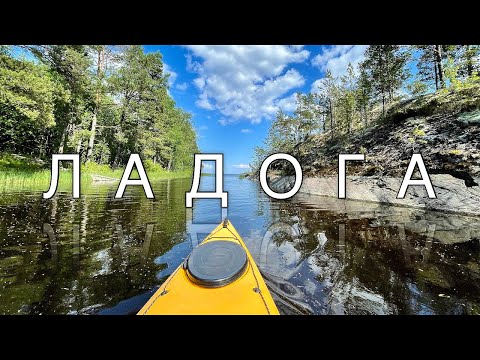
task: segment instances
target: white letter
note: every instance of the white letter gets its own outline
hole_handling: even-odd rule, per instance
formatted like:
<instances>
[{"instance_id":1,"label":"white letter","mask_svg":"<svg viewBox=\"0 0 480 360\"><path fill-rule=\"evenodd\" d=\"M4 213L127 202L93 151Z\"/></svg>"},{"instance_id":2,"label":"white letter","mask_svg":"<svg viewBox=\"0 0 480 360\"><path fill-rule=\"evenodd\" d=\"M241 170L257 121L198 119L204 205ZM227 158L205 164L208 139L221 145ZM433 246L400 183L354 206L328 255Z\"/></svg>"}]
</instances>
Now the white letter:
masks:
<instances>
[{"instance_id":1,"label":"white letter","mask_svg":"<svg viewBox=\"0 0 480 360\"><path fill-rule=\"evenodd\" d=\"M298 161L292 156L288 154L281 153L271 155L265 159L261 166L260 173L260 183L263 190L267 195L273 198L278 199L287 199L295 195L299 190L301 186L303 176L301 167ZM295 182L293 188L289 191L285 193L277 193L271 190L268 185L267 180L267 171L270 164L274 161L283 159L288 161L294 166L295 172Z\"/></svg>"},{"instance_id":2,"label":"white letter","mask_svg":"<svg viewBox=\"0 0 480 360\"><path fill-rule=\"evenodd\" d=\"M223 154L194 154L194 171L192 185L190 192L186 192L186 208L192 208L193 198L221 198L221 207L224 208L228 207L228 192L223 191ZM202 161L215 161L215 171L216 181L215 192L198 192L200 183L201 167Z\"/></svg>"},{"instance_id":3,"label":"white letter","mask_svg":"<svg viewBox=\"0 0 480 360\"><path fill-rule=\"evenodd\" d=\"M56 192L58 186L59 172L59 161L73 161L72 170L72 176L73 198L80 198L80 159L79 154L52 154L51 175L51 181L49 191L43 194L43 199L50 199Z\"/></svg>"},{"instance_id":4,"label":"white letter","mask_svg":"<svg viewBox=\"0 0 480 360\"><path fill-rule=\"evenodd\" d=\"M338 199L346 199L346 166L345 162L348 160L359 161L365 161L365 154L339 154L339 161L338 184Z\"/></svg>"},{"instance_id":5,"label":"white letter","mask_svg":"<svg viewBox=\"0 0 480 360\"><path fill-rule=\"evenodd\" d=\"M421 185L425 186L428 194L429 198L437 198L431 182L430 178L423 161L421 154L413 154L406 173L401 185L397 198L404 199L408 186L413 185ZM413 174L416 165L417 163L422 179L412 180L411 177Z\"/></svg>"},{"instance_id":6,"label":"white letter","mask_svg":"<svg viewBox=\"0 0 480 360\"><path fill-rule=\"evenodd\" d=\"M146 174L141 160L139 154L131 154L130 156L115 196L116 199L122 198L127 185L142 185L147 198L153 199L154 197L148 178ZM134 165L136 166L140 179L129 179Z\"/></svg>"}]
</instances>

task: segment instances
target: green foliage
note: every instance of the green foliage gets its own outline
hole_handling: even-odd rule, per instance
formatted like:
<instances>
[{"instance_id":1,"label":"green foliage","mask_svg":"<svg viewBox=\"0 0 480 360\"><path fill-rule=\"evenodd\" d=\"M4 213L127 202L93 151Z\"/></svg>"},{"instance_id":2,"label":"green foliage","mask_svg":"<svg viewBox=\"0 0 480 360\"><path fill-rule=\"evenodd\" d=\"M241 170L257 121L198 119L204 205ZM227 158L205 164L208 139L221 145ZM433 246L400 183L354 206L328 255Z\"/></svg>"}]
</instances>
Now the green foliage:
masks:
<instances>
[{"instance_id":1,"label":"green foliage","mask_svg":"<svg viewBox=\"0 0 480 360\"><path fill-rule=\"evenodd\" d=\"M109 91L115 95L119 102L118 117L116 121L107 133L112 149L110 162L114 164L125 163L130 153L139 153L146 159L151 159L154 163L158 163L167 170L176 169L183 169L192 164L191 157L193 153L197 151L196 136L190 121L190 115L177 108L167 92L167 78L163 73L163 65L160 53L145 54L140 46L131 46L126 49L122 56L121 60L124 66L109 79ZM117 147L111 142L123 145Z\"/></svg>"},{"instance_id":2,"label":"green foliage","mask_svg":"<svg viewBox=\"0 0 480 360\"><path fill-rule=\"evenodd\" d=\"M362 68L360 71L359 77L357 81L356 96L356 100L357 110L360 114L360 116L363 120L365 126L368 125L368 111L370 107L372 102L373 92L373 86L372 82L368 76L367 72Z\"/></svg>"},{"instance_id":3,"label":"green foliage","mask_svg":"<svg viewBox=\"0 0 480 360\"><path fill-rule=\"evenodd\" d=\"M8 55L10 50L10 47L7 45L0 45L0 55Z\"/></svg>"},{"instance_id":4,"label":"green foliage","mask_svg":"<svg viewBox=\"0 0 480 360\"><path fill-rule=\"evenodd\" d=\"M353 66L349 64L346 75L342 76L340 86L339 106L340 126L344 129L349 133L350 133L355 122L357 118L355 111L357 107L356 105L357 97L357 79L354 70Z\"/></svg>"},{"instance_id":5,"label":"green foliage","mask_svg":"<svg viewBox=\"0 0 480 360\"><path fill-rule=\"evenodd\" d=\"M381 99L382 103L383 114L385 114L385 104L393 100L395 92L403 85L404 81L408 78L409 74L406 69L406 65L410 55L408 51L397 45L370 45L365 52L365 59L360 65L362 70L371 81L372 88L374 95Z\"/></svg>"},{"instance_id":6,"label":"green foliage","mask_svg":"<svg viewBox=\"0 0 480 360\"><path fill-rule=\"evenodd\" d=\"M417 80L408 85L407 87L408 89L414 97L415 96L424 95L428 90L428 85L424 82Z\"/></svg>"},{"instance_id":7,"label":"green foliage","mask_svg":"<svg viewBox=\"0 0 480 360\"><path fill-rule=\"evenodd\" d=\"M32 63L15 59L5 55L0 55L0 151L10 150L31 153L41 142L38 138L47 133L55 124L55 104L59 99L66 100L68 96L48 72L47 68L43 66L37 66Z\"/></svg>"},{"instance_id":8,"label":"green foliage","mask_svg":"<svg viewBox=\"0 0 480 360\"><path fill-rule=\"evenodd\" d=\"M418 73L417 77L419 82L428 85L433 84L437 90L440 88L438 71L437 60L435 54L435 45L418 45L413 47L420 52L420 56L417 65Z\"/></svg>"},{"instance_id":9,"label":"green foliage","mask_svg":"<svg viewBox=\"0 0 480 360\"><path fill-rule=\"evenodd\" d=\"M448 57L444 70L446 79L448 80L449 86L452 90L457 90L461 88L462 87L462 83L458 78L458 76L459 66L455 64L455 62L453 58L452 57Z\"/></svg>"},{"instance_id":10,"label":"green foliage","mask_svg":"<svg viewBox=\"0 0 480 360\"><path fill-rule=\"evenodd\" d=\"M150 160L159 167L168 171L191 168L193 153L198 152L196 134L191 123L190 115L177 107L168 93L167 77L164 73L161 53L144 53L142 46L113 47L102 45L91 46L77 45L37 45L22 47L23 51L30 52L37 61L14 57L10 47L4 46L0 47L0 150L32 155L48 160L53 153L80 153L82 160L117 166L125 165L131 153L139 153L144 160Z\"/></svg>"},{"instance_id":11,"label":"green foliage","mask_svg":"<svg viewBox=\"0 0 480 360\"><path fill-rule=\"evenodd\" d=\"M0 193L6 192L19 191L23 189L30 189L46 191L50 185L51 172L48 164L36 158L13 154L5 153L0 156ZM100 175L120 179L123 174L124 168L112 168L107 164L98 164L93 162L89 162L81 165L81 176L82 186L88 186L92 180L92 175ZM158 164L153 164L152 160L146 160L144 164L148 176L150 180L170 178L184 178L191 177L192 169L190 168L182 170L172 171L168 171L164 169ZM59 188L71 191L71 168L65 168L60 170L59 181ZM131 178L138 178L138 174L136 170L132 171Z\"/></svg>"},{"instance_id":12,"label":"green foliage","mask_svg":"<svg viewBox=\"0 0 480 360\"><path fill-rule=\"evenodd\" d=\"M477 78L480 71L480 45L461 45L456 47L458 52L456 58L459 67L458 72L460 77L468 79L476 76Z\"/></svg>"},{"instance_id":13,"label":"green foliage","mask_svg":"<svg viewBox=\"0 0 480 360\"><path fill-rule=\"evenodd\" d=\"M373 126L379 121L395 121L418 115L423 116L442 113L455 114L480 108L479 46L467 45L456 46L448 45L421 45L410 47L391 45L370 45L365 52L365 59L356 70L351 64L344 75L337 79L328 69L316 90L311 93L297 95L297 107L292 115L279 111L272 122L263 146L256 147L254 157L251 166L254 171L259 169L260 165L268 155L278 152L285 152L301 156L311 153L309 141L312 136L318 136L322 142L328 141L339 142L349 138L355 130ZM425 131L417 126L407 140L413 144L426 144ZM404 83L410 77L411 59L416 62L418 71L417 78L404 88ZM399 96L406 87L414 97L406 101L399 100ZM466 122L477 121L477 112L470 114ZM364 153L367 149L361 148L359 152ZM439 90L432 94L433 89ZM418 56L412 57L413 52Z\"/></svg>"}]
</instances>

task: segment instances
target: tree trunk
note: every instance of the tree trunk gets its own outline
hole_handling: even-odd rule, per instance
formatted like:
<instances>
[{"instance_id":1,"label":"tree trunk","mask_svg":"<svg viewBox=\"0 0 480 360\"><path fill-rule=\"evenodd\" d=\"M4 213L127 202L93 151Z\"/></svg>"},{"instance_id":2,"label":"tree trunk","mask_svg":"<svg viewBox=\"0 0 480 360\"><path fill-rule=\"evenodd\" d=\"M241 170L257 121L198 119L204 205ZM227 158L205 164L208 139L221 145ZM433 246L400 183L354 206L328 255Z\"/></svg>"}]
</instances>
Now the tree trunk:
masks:
<instances>
[{"instance_id":1,"label":"tree trunk","mask_svg":"<svg viewBox=\"0 0 480 360\"><path fill-rule=\"evenodd\" d=\"M42 158L45 156L48 148L49 140L49 136L48 131L45 131L43 137L44 137L43 146L40 146L39 151L39 157Z\"/></svg>"},{"instance_id":2,"label":"tree trunk","mask_svg":"<svg viewBox=\"0 0 480 360\"><path fill-rule=\"evenodd\" d=\"M466 45L466 49L467 67L467 74L469 78L472 77L474 69L474 67L472 55L470 51L470 45Z\"/></svg>"},{"instance_id":3,"label":"tree trunk","mask_svg":"<svg viewBox=\"0 0 480 360\"><path fill-rule=\"evenodd\" d=\"M329 100L329 105L330 117L330 121L332 136L333 138L334 128L334 120L333 107L332 102L333 101Z\"/></svg>"},{"instance_id":4,"label":"tree trunk","mask_svg":"<svg viewBox=\"0 0 480 360\"><path fill-rule=\"evenodd\" d=\"M445 83L444 79L442 59L442 52L441 45L435 45L435 58L437 63L438 69L438 75L441 88L445 88Z\"/></svg>"},{"instance_id":5,"label":"tree trunk","mask_svg":"<svg viewBox=\"0 0 480 360\"><path fill-rule=\"evenodd\" d=\"M118 165L120 161L120 157L121 147L120 142L117 142L117 144L115 147L114 155L112 157L113 161L111 165L116 166ZM121 117L120 115L119 129L118 131L122 132L122 125L125 120L126 114L126 108L129 104L129 100L127 100L127 103L122 110Z\"/></svg>"},{"instance_id":6,"label":"tree trunk","mask_svg":"<svg viewBox=\"0 0 480 360\"><path fill-rule=\"evenodd\" d=\"M385 95L386 94L382 93L382 118L385 118Z\"/></svg>"},{"instance_id":7,"label":"tree trunk","mask_svg":"<svg viewBox=\"0 0 480 360\"><path fill-rule=\"evenodd\" d=\"M439 86L438 73L438 69L437 64L438 63L434 62L434 68L435 80L435 84L436 90L439 90Z\"/></svg>"},{"instance_id":8,"label":"tree trunk","mask_svg":"<svg viewBox=\"0 0 480 360\"><path fill-rule=\"evenodd\" d=\"M86 162L89 162L91 160L94 144L96 132L97 120L97 115L99 106L100 98L100 91L99 87L101 86L102 76L104 64L105 56L105 46L101 46L98 50L97 65L97 81L98 81L94 107L91 126L91 132L88 145L86 157Z\"/></svg>"},{"instance_id":9,"label":"tree trunk","mask_svg":"<svg viewBox=\"0 0 480 360\"><path fill-rule=\"evenodd\" d=\"M66 141L67 135L69 130L70 124L69 124L65 126L62 133L61 140L58 150L58 154L63 154Z\"/></svg>"},{"instance_id":10,"label":"tree trunk","mask_svg":"<svg viewBox=\"0 0 480 360\"><path fill-rule=\"evenodd\" d=\"M168 162L167 171L170 171L171 169L172 161L171 157Z\"/></svg>"},{"instance_id":11,"label":"tree trunk","mask_svg":"<svg viewBox=\"0 0 480 360\"><path fill-rule=\"evenodd\" d=\"M91 127L91 132L87 149L86 160L87 164L91 159L95 138L96 127L97 123L97 110L96 107L93 113Z\"/></svg>"}]
</instances>

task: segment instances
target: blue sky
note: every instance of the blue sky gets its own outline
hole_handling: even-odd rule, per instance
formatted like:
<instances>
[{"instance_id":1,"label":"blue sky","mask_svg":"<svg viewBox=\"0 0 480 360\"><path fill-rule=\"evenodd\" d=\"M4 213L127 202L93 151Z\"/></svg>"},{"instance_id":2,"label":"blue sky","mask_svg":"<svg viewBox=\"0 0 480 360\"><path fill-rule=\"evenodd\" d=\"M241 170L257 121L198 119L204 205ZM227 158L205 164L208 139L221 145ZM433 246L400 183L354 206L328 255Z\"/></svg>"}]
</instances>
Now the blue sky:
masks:
<instances>
[{"instance_id":1,"label":"blue sky","mask_svg":"<svg viewBox=\"0 0 480 360\"><path fill-rule=\"evenodd\" d=\"M192 121L198 135L198 142L202 153L224 153L225 173L239 173L247 171L253 155L254 146L261 145L268 131L269 124L278 109L289 112L294 110L295 92L309 92L325 74L329 68L335 76L342 76L350 62L356 64L362 60L366 46L361 45L311 46L256 45L228 46L203 45L193 46L149 45L144 47L147 52L161 51L170 79L170 92L178 105L192 115Z\"/></svg>"}]
</instances>

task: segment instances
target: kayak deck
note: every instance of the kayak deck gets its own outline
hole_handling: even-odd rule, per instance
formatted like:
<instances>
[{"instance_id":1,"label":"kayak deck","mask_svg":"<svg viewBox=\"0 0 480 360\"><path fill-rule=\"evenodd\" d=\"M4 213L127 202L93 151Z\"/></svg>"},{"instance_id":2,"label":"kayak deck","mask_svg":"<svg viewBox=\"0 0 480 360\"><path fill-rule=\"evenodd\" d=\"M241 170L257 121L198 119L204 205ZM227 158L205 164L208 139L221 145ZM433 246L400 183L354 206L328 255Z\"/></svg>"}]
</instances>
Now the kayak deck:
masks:
<instances>
[{"instance_id":1,"label":"kayak deck","mask_svg":"<svg viewBox=\"0 0 480 360\"><path fill-rule=\"evenodd\" d=\"M177 268L138 313L140 315L173 314L264 314L279 315L278 310L266 285L250 253L232 224L227 220L215 228L212 232L199 246L214 241L229 241L239 244L245 251L248 259L246 269L240 277L228 285L212 288L200 286L191 281L183 264Z\"/></svg>"}]
</instances>

